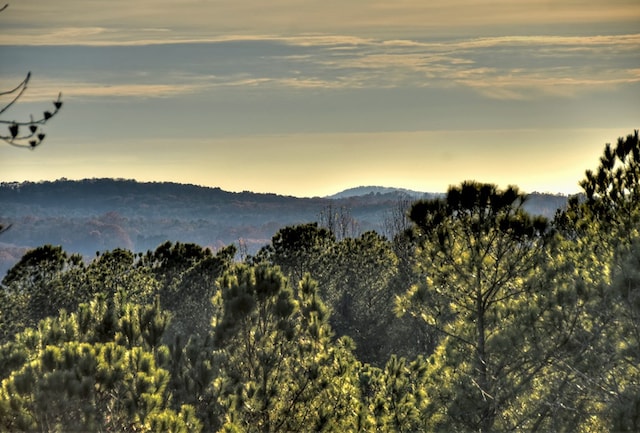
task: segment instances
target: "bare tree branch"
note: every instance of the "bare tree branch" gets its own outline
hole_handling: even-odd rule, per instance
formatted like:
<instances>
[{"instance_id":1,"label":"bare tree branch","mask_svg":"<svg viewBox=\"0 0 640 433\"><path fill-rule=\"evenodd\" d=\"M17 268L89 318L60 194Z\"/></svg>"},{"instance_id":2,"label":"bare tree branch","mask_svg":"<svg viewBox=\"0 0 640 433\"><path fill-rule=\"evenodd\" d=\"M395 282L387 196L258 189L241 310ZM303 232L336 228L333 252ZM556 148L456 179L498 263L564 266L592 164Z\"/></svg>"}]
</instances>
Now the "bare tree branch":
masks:
<instances>
[{"instance_id":1,"label":"bare tree branch","mask_svg":"<svg viewBox=\"0 0 640 433\"><path fill-rule=\"evenodd\" d=\"M43 111L42 116L37 118L30 114L30 120L12 120L0 119L0 124L8 125L8 134L0 132L0 140L4 141L8 144L16 147L33 149L43 142L45 135L40 126L46 123L57 114L62 106L61 93L59 93L57 100L53 101L54 109ZM31 72L29 71L24 79L15 88L5 91L0 91L0 97L5 96L10 96L10 101L0 108L0 116L5 114L23 95L26 91L31 77ZM0 8L0 12L4 11L9 6L6 4Z\"/></svg>"}]
</instances>

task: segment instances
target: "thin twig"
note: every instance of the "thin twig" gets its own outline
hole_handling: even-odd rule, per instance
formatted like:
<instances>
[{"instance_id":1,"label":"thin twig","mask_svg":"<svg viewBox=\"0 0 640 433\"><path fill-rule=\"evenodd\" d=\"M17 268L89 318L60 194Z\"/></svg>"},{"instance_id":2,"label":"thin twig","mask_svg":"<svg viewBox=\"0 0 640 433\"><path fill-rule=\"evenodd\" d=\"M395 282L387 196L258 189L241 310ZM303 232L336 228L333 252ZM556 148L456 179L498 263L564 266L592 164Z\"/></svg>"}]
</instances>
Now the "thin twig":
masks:
<instances>
[{"instance_id":1,"label":"thin twig","mask_svg":"<svg viewBox=\"0 0 640 433\"><path fill-rule=\"evenodd\" d=\"M0 111L0 115L13 105L22 95L26 90L28 82L32 73L28 72L26 78L15 88L8 92L2 93L0 95L10 94L16 92L19 88L19 91L15 97L4 107Z\"/></svg>"}]
</instances>

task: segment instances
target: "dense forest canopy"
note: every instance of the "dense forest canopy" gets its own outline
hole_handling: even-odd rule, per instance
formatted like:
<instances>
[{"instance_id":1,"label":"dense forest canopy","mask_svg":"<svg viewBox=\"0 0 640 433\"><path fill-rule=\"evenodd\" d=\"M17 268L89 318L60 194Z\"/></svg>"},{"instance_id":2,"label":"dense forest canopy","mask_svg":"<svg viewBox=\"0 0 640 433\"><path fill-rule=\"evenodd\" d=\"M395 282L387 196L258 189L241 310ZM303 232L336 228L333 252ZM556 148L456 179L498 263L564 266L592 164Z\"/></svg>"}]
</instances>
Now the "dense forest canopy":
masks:
<instances>
[{"instance_id":1,"label":"dense forest canopy","mask_svg":"<svg viewBox=\"0 0 640 433\"><path fill-rule=\"evenodd\" d=\"M550 217L526 211L529 197L516 188L468 181L453 186L443 195L413 200L388 213L387 231L351 230L331 208L312 221L280 227L265 246L238 259L237 245L211 248L192 242L167 241L143 253L121 247L101 252L90 261L49 243L30 250L3 276L0 294L0 431L325 432L563 432L640 431L640 143L637 131L605 148L597 169L585 173L581 193Z\"/></svg>"},{"instance_id":2,"label":"dense forest canopy","mask_svg":"<svg viewBox=\"0 0 640 433\"><path fill-rule=\"evenodd\" d=\"M235 193L213 188L164 182L143 183L124 179L87 179L79 181L61 179L53 182L30 182L0 183L0 225L13 227L0 237L0 275L18 262L28 250L44 244L61 245L68 253L78 253L89 259L97 252L123 248L139 253L153 249L166 241L192 243L216 249L232 244L242 244L242 250L254 255L282 227L318 221L328 226L332 225L337 235L356 235L373 230L390 237L394 230L389 225L389 215L401 202L405 208L415 199L436 197L436 194L377 187L363 187L346 191L333 198L303 198L246 192ZM525 205L529 212L552 217L557 209L566 206L567 196L533 193ZM337 229L338 224L344 226L343 230Z\"/></svg>"}]
</instances>

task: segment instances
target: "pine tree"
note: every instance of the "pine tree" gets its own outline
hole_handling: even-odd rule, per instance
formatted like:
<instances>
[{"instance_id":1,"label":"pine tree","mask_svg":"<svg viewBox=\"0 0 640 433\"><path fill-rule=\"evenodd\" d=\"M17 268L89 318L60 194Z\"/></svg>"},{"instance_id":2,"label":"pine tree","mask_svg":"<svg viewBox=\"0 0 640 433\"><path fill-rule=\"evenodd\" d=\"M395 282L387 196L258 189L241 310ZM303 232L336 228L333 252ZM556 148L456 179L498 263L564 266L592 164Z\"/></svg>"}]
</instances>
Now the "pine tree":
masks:
<instances>
[{"instance_id":1,"label":"pine tree","mask_svg":"<svg viewBox=\"0 0 640 433\"><path fill-rule=\"evenodd\" d=\"M166 314L159 309L159 302L146 306L137 306L120 301L108 303L102 298L81 307L77 314L62 313L56 318L49 318L40 322L37 330L29 329L17 335L15 340L0 349L0 364L10 366L11 372L2 381L0 392L0 425L3 430L16 431L155 431L194 432L200 431L200 423L191 407L185 405L177 411L170 409L169 372L158 365L158 360L167 359L167 348L158 344L166 324Z\"/></svg>"},{"instance_id":2,"label":"pine tree","mask_svg":"<svg viewBox=\"0 0 640 433\"><path fill-rule=\"evenodd\" d=\"M361 386L362 405L361 412L363 421L361 427L356 431L401 432L413 433L428 431L423 415L427 407L429 400L427 393L427 379L428 365L424 358L420 357L411 362L392 355L382 370L365 364L360 368L359 379Z\"/></svg>"},{"instance_id":3,"label":"pine tree","mask_svg":"<svg viewBox=\"0 0 640 433\"><path fill-rule=\"evenodd\" d=\"M640 238L640 144L637 130L632 135L618 139L616 146L606 145L596 172L588 170L580 183L584 193L571 198L567 209L558 214L555 221L563 237L562 250L556 257L553 277L554 291L563 310L555 313L556 333L567 342L565 352L557 354L561 361L544 385L555 390L553 404L549 404L552 418L585 431L608 429L619 431L635 431L640 425L640 401L637 397L640 393L640 354L636 349L640 344L640 305L638 301L638 246ZM571 410L557 409L565 407Z\"/></svg>"},{"instance_id":4,"label":"pine tree","mask_svg":"<svg viewBox=\"0 0 640 433\"><path fill-rule=\"evenodd\" d=\"M310 223L294 226L290 226L280 229L273 237L270 244L259 252L254 261L258 262L264 262L279 266L284 274L292 281L300 281L307 272L323 286L327 274L325 256L335 243L335 235L327 229L319 227L317 223Z\"/></svg>"},{"instance_id":5,"label":"pine tree","mask_svg":"<svg viewBox=\"0 0 640 433\"><path fill-rule=\"evenodd\" d=\"M407 312L423 318L426 324L441 333L444 337L432 359L431 373L435 380L431 417L436 428L457 429L485 432L498 428L513 428L503 417L518 394L527 391L538 366L529 358L526 333L529 325L521 321L519 316L528 317L533 294L526 283L533 275L542 258L548 226L546 220L529 216L521 209L526 197L513 186L501 192L495 185L466 182L459 187L451 187L445 199L436 199L417 202L412 207L410 216L415 225L420 242L419 257L423 280L400 298L397 307L400 313Z\"/></svg>"},{"instance_id":6,"label":"pine tree","mask_svg":"<svg viewBox=\"0 0 640 433\"><path fill-rule=\"evenodd\" d=\"M346 335L352 338L356 344L356 352L360 361L373 363L380 366L384 364L389 356L389 347L393 347L388 336L389 331L395 333L398 329L391 329L396 319L393 310L393 300L395 295L389 286L395 275L398 261L388 241L376 233L369 231L356 238L346 238L337 243L333 249L327 253L329 276L325 287L321 288L323 296L332 312L330 319L333 328L338 335Z\"/></svg>"},{"instance_id":7,"label":"pine tree","mask_svg":"<svg viewBox=\"0 0 640 433\"><path fill-rule=\"evenodd\" d=\"M29 251L7 273L3 279L0 287L3 302L0 306L0 329L2 336L0 342L7 341L16 333L29 326L34 326L41 320L47 317L56 316L61 309L74 310L82 300L80 294L66 284L63 278L65 274L74 274L84 272L84 266L80 255L69 255L59 246L45 245Z\"/></svg>"},{"instance_id":8,"label":"pine tree","mask_svg":"<svg viewBox=\"0 0 640 433\"><path fill-rule=\"evenodd\" d=\"M222 377L227 391L222 405L226 407L225 428L256 432L300 431L343 431L350 422L350 396L358 394L354 377L348 376L350 364L340 360L348 359L349 350L343 341L336 349L330 344L331 332L327 324L327 310L318 297L316 284L307 276L303 279L297 289L293 290L279 270L265 265L250 267L242 265L221 279L221 295L213 299L221 305L222 315L214 325L215 343L225 358Z\"/></svg>"}]
</instances>

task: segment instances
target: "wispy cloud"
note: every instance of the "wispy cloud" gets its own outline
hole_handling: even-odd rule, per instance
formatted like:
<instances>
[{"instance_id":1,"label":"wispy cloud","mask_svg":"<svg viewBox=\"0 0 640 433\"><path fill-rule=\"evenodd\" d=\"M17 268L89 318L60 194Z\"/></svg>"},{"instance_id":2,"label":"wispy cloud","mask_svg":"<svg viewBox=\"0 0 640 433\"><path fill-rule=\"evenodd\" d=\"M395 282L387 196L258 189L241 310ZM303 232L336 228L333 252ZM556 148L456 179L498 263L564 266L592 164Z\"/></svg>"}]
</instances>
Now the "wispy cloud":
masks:
<instances>
[{"instance_id":1,"label":"wispy cloud","mask_svg":"<svg viewBox=\"0 0 640 433\"><path fill-rule=\"evenodd\" d=\"M509 99L533 98L545 95L572 96L580 92L586 92L638 82L637 62L630 61L630 53L640 52L640 34L574 37L556 36L508 36L496 38L479 38L433 42L412 40L369 41L357 49L332 55L319 56L315 60L321 67L334 70L333 75L349 76L351 82L364 86L375 84L379 86L427 86L444 87L454 85L465 86L492 98ZM605 55L607 59L606 64L596 60Z\"/></svg>"},{"instance_id":2,"label":"wispy cloud","mask_svg":"<svg viewBox=\"0 0 640 433\"><path fill-rule=\"evenodd\" d=\"M0 45L39 46L63 45L100 47L107 46L140 46L194 44L257 41L269 41L304 47L337 47L345 48L376 43L374 39L349 35L331 34L314 34L304 33L295 35L261 34L242 34L238 33L201 35L178 32L170 29L158 28L143 28L139 29L96 27L64 27L60 28L37 29L8 34L0 33Z\"/></svg>"},{"instance_id":3,"label":"wispy cloud","mask_svg":"<svg viewBox=\"0 0 640 433\"><path fill-rule=\"evenodd\" d=\"M140 98L177 97L181 95L212 91L221 87L315 89L426 87L449 88L453 86L464 87L490 98L505 99L530 99L551 95L564 97L637 83L639 66L632 54L640 51L640 34L576 36L516 36L440 39L435 41L420 39L377 39L338 35L260 36L227 36L160 43L166 29L156 28L141 31L160 34L160 38L154 44L153 66L138 62L139 47L121 46L118 50L123 53L118 68L109 71L107 76L98 66L93 73L91 60L82 65L83 75L81 80L34 81L29 98L35 100L53 87L72 97L133 97ZM92 28L84 31L68 29L65 34L101 34L102 29ZM157 61L161 58L180 58L180 61ZM70 73L74 65L63 65ZM99 61L101 50L94 54Z\"/></svg>"},{"instance_id":4,"label":"wispy cloud","mask_svg":"<svg viewBox=\"0 0 640 433\"><path fill-rule=\"evenodd\" d=\"M21 98L22 102L48 101L56 99L56 92L62 93L64 100L83 98L160 98L174 97L178 95L191 94L202 90L202 86L191 84L107 84L61 80L35 80Z\"/></svg>"},{"instance_id":5,"label":"wispy cloud","mask_svg":"<svg viewBox=\"0 0 640 433\"><path fill-rule=\"evenodd\" d=\"M373 0L350 2L339 0L273 0L266 2L259 0L221 0L213 1L191 0L139 0L133 2L122 0L60 0L53 2L46 0L34 0L27 2L13 2L2 18L8 23L3 38L16 39L39 30L41 34L54 34L55 30L87 26L110 29L100 34L83 34L94 42L134 40L151 36L147 29L171 29L170 38L187 39L209 34L272 34L276 28L280 34L292 35L303 33L347 34L378 38L385 34L399 36L422 34L460 34L473 27L477 33L494 34L496 28L522 29L526 26L556 26L566 28L572 25L591 25L595 23L622 23L628 27L640 19L640 5L637 1L623 0L558 0L551 2L547 0L413 0ZM53 39L48 43L59 43Z\"/></svg>"},{"instance_id":6,"label":"wispy cloud","mask_svg":"<svg viewBox=\"0 0 640 433\"><path fill-rule=\"evenodd\" d=\"M609 90L617 86L640 83L640 69L630 69L621 71L602 71L598 76L592 77L586 72L570 71L565 70L555 71L549 71L545 74L516 70L500 74L495 70L473 70L458 74L457 82L478 91L488 97L498 99L524 99L539 98L548 95L570 97L585 91L598 91Z\"/></svg>"},{"instance_id":7,"label":"wispy cloud","mask_svg":"<svg viewBox=\"0 0 640 433\"><path fill-rule=\"evenodd\" d=\"M67 96L74 97L125 97L148 98L160 98L173 96L181 94L198 92L198 86L193 85L175 84L126 84L99 86L89 83L70 83L63 87Z\"/></svg>"}]
</instances>

